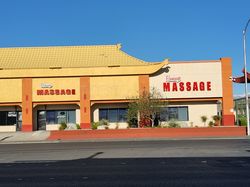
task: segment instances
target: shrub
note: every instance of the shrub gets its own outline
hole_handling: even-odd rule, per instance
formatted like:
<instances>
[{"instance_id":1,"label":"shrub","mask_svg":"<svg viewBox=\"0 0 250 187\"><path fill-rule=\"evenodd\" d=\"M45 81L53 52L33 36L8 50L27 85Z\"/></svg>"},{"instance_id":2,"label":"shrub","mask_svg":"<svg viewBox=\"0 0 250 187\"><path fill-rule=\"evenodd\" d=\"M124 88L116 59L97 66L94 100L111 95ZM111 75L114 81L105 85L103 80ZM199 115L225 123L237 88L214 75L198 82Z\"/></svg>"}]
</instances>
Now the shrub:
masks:
<instances>
[{"instance_id":1,"label":"shrub","mask_svg":"<svg viewBox=\"0 0 250 187\"><path fill-rule=\"evenodd\" d=\"M79 124L76 124L76 128L78 129L82 129L81 128Z\"/></svg>"},{"instance_id":2,"label":"shrub","mask_svg":"<svg viewBox=\"0 0 250 187\"><path fill-rule=\"evenodd\" d=\"M212 117L215 122L214 125L216 126L220 126L221 120L221 116L217 115L216 115L212 116Z\"/></svg>"},{"instance_id":3,"label":"shrub","mask_svg":"<svg viewBox=\"0 0 250 187\"><path fill-rule=\"evenodd\" d=\"M240 127L241 126L247 126L247 121L246 116L242 115L239 115L238 118Z\"/></svg>"},{"instance_id":4,"label":"shrub","mask_svg":"<svg viewBox=\"0 0 250 187\"><path fill-rule=\"evenodd\" d=\"M108 120L104 119L100 120L99 123L100 126L103 125L107 126L109 124Z\"/></svg>"},{"instance_id":5,"label":"shrub","mask_svg":"<svg viewBox=\"0 0 250 187\"><path fill-rule=\"evenodd\" d=\"M138 126L138 120L135 118L128 120L129 127L132 128L137 128Z\"/></svg>"},{"instance_id":6,"label":"shrub","mask_svg":"<svg viewBox=\"0 0 250 187\"><path fill-rule=\"evenodd\" d=\"M180 127L179 123L175 120L170 120L168 123L168 127L171 128L180 128Z\"/></svg>"},{"instance_id":7,"label":"shrub","mask_svg":"<svg viewBox=\"0 0 250 187\"><path fill-rule=\"evenodd\" d=\"M64 122L60 123L59 131L60 130L65 130L67 128L67 124Z\"/></svg>"},{"instance_id":8,"label":"shrub","mask_svg":"<svg viewBox=\"0 0 250 187\"><path fill-rule=\"evenodd\" d=\"M98 125L99 127L99 122L92 122L91 126L92 124L92 127L93 130L97 129Z\"/></svg>"},{"instance_id":9,"label":"shrub","mask_svg":"<svg viewBox=\"0 0 250 187\"><path fill-rule=\"evenodd\" d=\"M206 123L206 122L208 118L206 117L208 116L203 115L205 116L201 116L201 120L204 124L205 127Z\"/></svg>"},{"instance_id":10,"label":"shrub","mask_svg":"<svg viewBox=\"0 0 250 187\"><path fill-rule=\"evenodd\" d=\"M213 121L209 121L208 125L209 127L213 127L214 126L214 122Z\"/></svg>"}]
</instances>

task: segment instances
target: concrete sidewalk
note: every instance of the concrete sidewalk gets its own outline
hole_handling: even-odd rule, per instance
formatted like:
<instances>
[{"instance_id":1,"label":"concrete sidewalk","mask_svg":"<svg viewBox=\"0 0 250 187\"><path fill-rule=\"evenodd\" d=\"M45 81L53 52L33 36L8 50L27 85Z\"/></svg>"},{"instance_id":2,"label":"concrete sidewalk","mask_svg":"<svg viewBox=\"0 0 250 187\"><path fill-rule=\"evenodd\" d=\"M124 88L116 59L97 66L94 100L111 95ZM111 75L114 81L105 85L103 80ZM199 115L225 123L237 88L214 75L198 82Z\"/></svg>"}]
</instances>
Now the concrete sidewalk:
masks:
<instances>
[{"instance_id":1,"label":"concrete sidewalk","mask_svg":"<svg viewBox=\"0 0 250 187\"><path fill-rule=\"evenodd\" d=\"M0 143L15 142L35 142L46 141L50 135L50 132L48 131L36 131L32 132L4 132L0 133Z\"/></svg>"}]
</instances>

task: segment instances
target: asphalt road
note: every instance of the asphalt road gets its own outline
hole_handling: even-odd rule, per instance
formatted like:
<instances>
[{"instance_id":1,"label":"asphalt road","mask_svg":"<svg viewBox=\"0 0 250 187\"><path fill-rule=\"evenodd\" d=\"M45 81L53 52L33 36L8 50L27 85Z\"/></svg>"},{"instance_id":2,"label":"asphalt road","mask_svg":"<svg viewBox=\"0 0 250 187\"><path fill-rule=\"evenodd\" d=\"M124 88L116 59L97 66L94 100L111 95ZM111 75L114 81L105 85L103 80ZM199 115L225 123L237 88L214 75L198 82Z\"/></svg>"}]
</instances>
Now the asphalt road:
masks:
<instances>
[{"instance_id":1,"label":"asphalt road","mask_svg":"<svg viewBox=\"0 0 250 187\"><path fill-rule=\"evenodd\" d=\"M80 142L29 144L0 144L0 186L100 186L104 187L119 186L206 186L250 186L250 139L229 140L188 140L142 141L108 142Z\"/></svg>"}]
</instances>

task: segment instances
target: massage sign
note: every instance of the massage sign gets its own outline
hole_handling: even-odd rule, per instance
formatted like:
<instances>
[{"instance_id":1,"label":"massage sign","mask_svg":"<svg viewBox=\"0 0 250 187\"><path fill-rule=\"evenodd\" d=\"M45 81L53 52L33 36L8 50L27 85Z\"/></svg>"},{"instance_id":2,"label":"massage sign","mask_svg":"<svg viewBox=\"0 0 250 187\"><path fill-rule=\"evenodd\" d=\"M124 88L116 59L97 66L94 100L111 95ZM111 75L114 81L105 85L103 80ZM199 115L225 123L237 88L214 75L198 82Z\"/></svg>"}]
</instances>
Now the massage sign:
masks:
<instances>
[{"instance_id":1,"label":"massage sign","mask_svg":"<svg viewBox=\"0 0 250 187\"><path fill-rule=\"evenodd\" d=\"M49 83L43 83L40 85L41 87L42 88L37 90L37 95L76 95L76 93L75 89L53 89L53 85Z\"/></svg>"},{"instance_id":2,"label":"massage sign","mask_svg":"<svg viewBox=\"0 0 250 187\"><path fill-rule=\"evenodd\" d=\"M163 91L166 92L176 92L181 91L181 92L185 91L189 92L194 91L192 92L201 91L211 91L211 82L209 81L192 81L194 82L189 81L187 82L181 81L181 77L179 76L170 77L172 76L166 76L166 82L163 83Z\"/></svg>"}]
</instances>

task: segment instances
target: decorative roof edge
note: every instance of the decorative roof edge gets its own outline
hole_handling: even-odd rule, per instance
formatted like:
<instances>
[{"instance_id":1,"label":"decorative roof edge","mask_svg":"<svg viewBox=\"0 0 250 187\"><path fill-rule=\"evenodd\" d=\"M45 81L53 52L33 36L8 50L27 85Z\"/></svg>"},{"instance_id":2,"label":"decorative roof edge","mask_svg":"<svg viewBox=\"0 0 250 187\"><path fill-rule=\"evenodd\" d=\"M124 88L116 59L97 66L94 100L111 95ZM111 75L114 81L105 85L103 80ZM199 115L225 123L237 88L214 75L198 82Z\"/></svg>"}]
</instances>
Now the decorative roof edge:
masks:
<instances>
[{"instance_id":1,"label":"decorative roof edge","mask_svg":"<svg viewBox=\"0 0 250 187\"><path fill-rule=\"evenodd\" d=\"M115 76L120 75L118 76L133 75L148 75L152 74L156 72L161 68L165 68L168 63L167 61L162 61L164 62L141 66L121 66L109 67L75 68L67 68L37 69L16 69L4 70L6 69L0 70L0 79L26 78L32 78L53 77L67 77L94 76Z\"/></svg>"}]
</instances>

